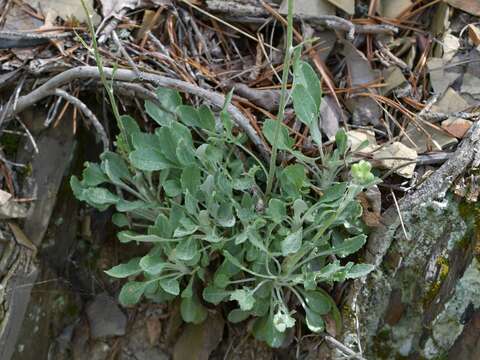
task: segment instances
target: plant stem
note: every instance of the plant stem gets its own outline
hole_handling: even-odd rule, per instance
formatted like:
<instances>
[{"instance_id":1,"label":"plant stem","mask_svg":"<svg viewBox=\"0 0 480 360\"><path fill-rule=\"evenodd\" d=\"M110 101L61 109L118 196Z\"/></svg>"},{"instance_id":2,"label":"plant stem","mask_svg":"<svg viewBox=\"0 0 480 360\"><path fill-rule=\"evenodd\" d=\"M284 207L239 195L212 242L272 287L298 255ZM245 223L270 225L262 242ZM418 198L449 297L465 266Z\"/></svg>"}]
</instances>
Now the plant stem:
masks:
<instances>
[{"instance_id":1,"label":"plant stem","mask_svg":"<svg viewBox=\"0 0 480 360\"><path fill-rule=\"evenodd\" d=\"M112 78L111 83L108 83L104 70L102 58L98 49L98 45L94 27L91 16L90 11L84 1L85 0L81 0L82 5L87 15L87 22L88 28L92 38L92 48L99 73L101 81L106 90L112 109L115 118L118 126L120 130L120 134L123 138L125 145L129 151L130 147L130 144L128 140L127 133L122 121L121 122L121 117L117 107L113 91L114 74L112 74Z\"/></svg>"},{"instance_id":2,"label":"plant stem","mask_svg":"<svg viewBox=\"0 0 480 360\"><path fill-rule=\"evenodd\" d=\"M268 198L272 190L274 177L276 172L276 166L278 147L278 140L282 123L284 119L287 100L287 87L290 65L292 52L293 32L293 6L294 0L288 0L287 31L286 51L283 69L281 89L281 94L279 104L279 108L272 147L272 151L270 160L269 171L267 181L267 185L265 193L265 197Z\"/></svg>"}]
</instances>

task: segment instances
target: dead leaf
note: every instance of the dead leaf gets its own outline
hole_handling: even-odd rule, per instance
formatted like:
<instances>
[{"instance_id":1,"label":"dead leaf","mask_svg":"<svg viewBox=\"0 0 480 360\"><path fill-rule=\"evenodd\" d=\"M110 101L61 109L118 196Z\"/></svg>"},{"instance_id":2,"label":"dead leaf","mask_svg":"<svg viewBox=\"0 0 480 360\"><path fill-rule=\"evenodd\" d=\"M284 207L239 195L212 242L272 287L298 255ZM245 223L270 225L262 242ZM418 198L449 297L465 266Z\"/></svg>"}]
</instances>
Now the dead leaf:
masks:
<instances>
[{"instance_id":1,"label":"dead leaf","mask_svg":"<svg viewBox=\"0 0 480 360\"><path fill-rule=\"evenodd\" d=\"M413 149L410 148L399 142L394 142L385 146L384 146L379 150L374 153L374 159L378 161L379 166L388 169L393 170L397 174L408 179L412 177L416 166L417 152Z\"/></svg>"},{"instance_id":2,"label":"dead leaf","mask_svg":"<svg viewBox=\"0 0 480 360\"><path fill-rule=\"evenodd\" d=\"M405 62L411 70L414 67L416 63L417 53L420 50L416 47L418 46L410 46L410 48L406 56L405 57Z\"/></svg>"},{"instance_id":3,"label":"dead leaf","mask_svg":"<svg viewBox=\"0 0 480 360\"><path fill-rule=\"evenodd\" d=\"M43 13L45 17L45 26L50 26L54 24L57 17L67 20L73 18L74 18L83 23L87 21L87 15L82 5L81 1L77 0L24 0L24 2ZM93 10L93 0L84 0L85 4L89 10L92 16L92 21L96 26L100 21L100 16Z\"/></svg>"},{"instance_id":4,"label":"dead leaf","mask_svg":"<svg viewBox=\"0 0 480 360\"><path fill-rule=\"evenodd\" d=\"M473 124L472 121L471 121L464 119L458 118L456 119L448 119L442 122L441 125L442 128L457 138L462 139Z\"/></svg>"},{"instance_id":5,"label":"dead leaf","mask_svg":"<svg viewBox=\"0 0 480 360\"><path fill-rule=\"evenodd\" d=\"M469 24L468 26L468 30L469 38L475 46L476 46L480 45L480 30L477 26L473 24Z\"/></svg>"},{"instance_id":6,"label":"dead leaf","mask_svg":"<svg viewBox=\"0 0 480 360\"><path fill-rule=\"evenodd\" d=\"M334 140L336 134L339 128L339 121L342 117L341 111L338 107L335 101L332 96L328 95L323 97L320 107L320 119L321 117L320 127L322 131L327 137L330 140Z\"/></svg>"},{"instance_id":7,"label":"dead leaf","mask_svg":"<svg viewBox=\"0 0 480 360\"><path fill-rule=\"evenodd\" d=\"M4 205L8 201L12 198L12 195L9 193L3 190L0 190L0 206Z\"/></svg>"},{"instance_id":8,"label":"dead leaf","mask_svg":"<svg viewBox=\"0 0 480 360\"><path fill-rule=\"evenodd\" d=\"M449 4L454 7L459 9L476 16L480 16L480 1L476 0L446 0L448 4Z\"/></svg>"},{"instance_id":9,"label":"dead leaf","mask_svg":"<svg viewBox=\"0 0 480 360\"><path fill-rule=\"evenodd\" d=\"M348 14L350 15L354 15L355 11L355 0L328 0L329 2L347 13Z\"/></svg>"},{"instance_id":10,"label":"dead leaf","mask_svg":"<svg viewBox=\"0 0 480 360\"><path fill-rule=\"evenodd\" d=\"M378 13L383 17L390 18L396 18L399 16L412 5L412 0L397 0L393 1L389 0L381 0L378 2L377 9Z\"/></svg>"},{"instance_id":11,"label":"dead leaf","mask_svg":"<svg viewBox=\"0 0 480 360\"><path fill-rule=\"evenodd\" d=\"M373 70L368 60L365 55L353 46L350 42L342 41L344 48L344 52L345 60L347 65L350 82L350 87L360 87L375 83L379 77ZM355 96L356 93L364 93L369 92L376 93L375 89L359 89L351 92L352 96L347 100L347 105L352 112L354 124L365 126L370 124L375 125L379 125L379 119L382 113L381 109L374 99L366 96Z\"/></svg>"},{"instance_id":12,"label":"dead leaf","mask_svg":"<svg viewBox=\"0 0 480 360\"><path fill-rule=\"evenodd\" d=\"M157 21L156 16L155 17L156 12L152 10L145 10L141 24L141 26L136 35L136 40L139 41L143 39L146 35L148 31L149 31L155 26Z\"/></svg>"},{"instance_id":13,"label":"dead leaf","mask_svg":"<svg viewBox=\"0 0 480 360\"><path fill-rule=\"evenodd\" d=\"M314 1L310 0L296 0L294 3L294 14L299 15L319 16L326 15L335 15L335 8L325 0L318 0ZM284 0L279 8L279 12L284 15L287 14L287 8L288 0Z\"/></svg>"}]
</instances>

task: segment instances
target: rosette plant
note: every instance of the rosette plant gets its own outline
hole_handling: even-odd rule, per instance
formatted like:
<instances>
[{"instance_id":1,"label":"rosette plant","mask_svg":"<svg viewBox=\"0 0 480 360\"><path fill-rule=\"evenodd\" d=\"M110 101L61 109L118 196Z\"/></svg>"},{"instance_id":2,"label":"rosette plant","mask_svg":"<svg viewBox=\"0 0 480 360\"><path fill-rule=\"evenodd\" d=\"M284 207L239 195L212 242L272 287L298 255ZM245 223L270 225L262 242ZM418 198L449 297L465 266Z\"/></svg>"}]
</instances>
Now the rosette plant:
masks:
<instances>
[{"instance_id":1,"label":"rosette plant","mask_svg":"<svg viewBox=\"0 0 480 360\"><path fill-rule=\"evenodd\" d=\"M288 48L278 119L266 119L263 124L263 134L272 147L270 164L263 163L251 148L247 137L237 130L226 108L214 114L205 104L197 108L183 104L180 94L174 90L161 88L157 90L158 102L145 102L146 112L158 126L153 133L144 132L132 117L118 116L120 132L113 151L103 152L99 164L87 163L81 178L71 177L71 186L77 198L100 210L114 207L116 212L111 219L119 229L118 238L121 243L147 244L148 251L142 256L133 258L108 270L107 274L115 278L126 279L118 297L123 305L133 305L145 298L154 302L167 302L179 297L182 319L187 322L202 323L207 317L207 308L225 303L228 320L235 323L254 318L253 334L273 347L279 347L290 328L305 325L313 332L322 332L325 327L324 319L329 313L340 327L340 316L333 300L322 286L363 276L372 270L372 266L345 260L362 248L366 241L365 226L361 220L362 208L357 198L360 192L376 183L370 164L364 161L353 165L345 132L339 131L333 148L324 153L319 125L319 113L322 94L319 79L309 64L300 60L300 46ZM319 157L308 157L295 148L295 144L282 120L290 95L297 118L309 128L312 140L319 150ZM289 93L286 88L292 61L293 65L293 90ZM288 38L291 45L292 17L290 8ZM277 164L277 152L284 154L282 164Z\"/></svg>"}]
</instances>

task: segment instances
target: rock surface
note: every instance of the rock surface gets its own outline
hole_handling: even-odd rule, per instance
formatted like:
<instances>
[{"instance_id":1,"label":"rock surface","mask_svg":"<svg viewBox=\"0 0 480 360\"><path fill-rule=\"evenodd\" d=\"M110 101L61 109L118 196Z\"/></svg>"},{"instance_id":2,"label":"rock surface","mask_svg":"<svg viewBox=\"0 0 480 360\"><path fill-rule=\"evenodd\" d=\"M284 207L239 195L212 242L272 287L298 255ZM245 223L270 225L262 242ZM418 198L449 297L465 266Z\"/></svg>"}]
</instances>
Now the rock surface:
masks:
<instances>
[{"instance_id":1,"label":"rock surface","mask_svg":"<svg viewBox=\"0 0 480 360\"><path fill-rule=\"evenodd\" d=\"M96 339L105 337L120 336L125 335L126 331L127 319L125 315L118 306L115 300L111 298L108 294L104 293L97 295L93 302L89 304L86 311L90 327L91 338Z\"/></svg>"},{"instance_id":2,"label":"rock surface","mask_svg":"<svg viewBox=\"0 0 480 360\"><path fill-rule=\"evenodd\" d=\"M223 338L224 320L220 314L210 314L206 321L199 325L191 324L187 324L184 330L175 345L173 353L173 360L208 360L211 353L219 344Z\"/></svg>"}]
</instances>

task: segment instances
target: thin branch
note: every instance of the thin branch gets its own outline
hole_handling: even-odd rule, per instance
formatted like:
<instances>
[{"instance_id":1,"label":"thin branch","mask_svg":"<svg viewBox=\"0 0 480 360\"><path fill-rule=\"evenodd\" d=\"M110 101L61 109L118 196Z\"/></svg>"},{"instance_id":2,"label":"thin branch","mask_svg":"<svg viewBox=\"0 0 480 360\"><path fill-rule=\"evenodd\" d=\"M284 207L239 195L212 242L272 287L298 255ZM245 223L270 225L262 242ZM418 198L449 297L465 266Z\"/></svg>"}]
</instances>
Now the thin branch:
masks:
<instances>
[{"instance_id":1,"label":"thin branch","mask_svg":"<svg viewBox=\"0 0 480 360\"><path fill-rule=\"evenodd\" d=\"M57 88L54 92L54 94L61 97L75 106L80 110L91 123L100 137L102 141L105 152L109 149L109 141L105 130L95 115L81 100L74 96L61 89Z\"/></svg>"},{"instance_id":2,"label":"thin branch","mask_svg":"<svg viewBox=\"0 0 480 360\"><path fill-rule=\"evenodd\" d=\"M16 119L20 124L21 125L30 141L31 142L35 152L37 154L39 153L39 149L36 142L33 137L33 136L29 130L23 122L17 117Z\"/></svg>"},{"instance_id":3,"label":"thin branch","mask_svg":"<svg viewBox=\"0 0 480 360\"><path fill-rule=\"evenodd\" d=\"M402 214L397 201L394 191L391 188L390 190L391 194L394 201L395 207L396 207L399 218L403 233L404 233L405 237L409 242L410 240L410 238L406 230L403 219Z\"/></svg>"},{"instance_id":4,"label":"thin branch","mask_svg":"<svg viewBox=\"0 0 480 360\"><path fill-rule=\"evenodd\" d=\"M112 38L119 49L123 57L127 60L128 64L132 67L132 69L140 80L142 79L141 74L137 66L128 53L125 49L118 36L116 32L117 31L112 31Z\"/></svg>"},{"instance_id":5,"label":"thin branch","mask_svg":"<svg viewBox=\"0 0 480 360\"><path fill-rule=\"evenodd\" d=\"M352 350L339 341L333 337L329 335L325 334L324 337L326 341L349 357L349 359L363 360L367 360L361 355L356 353Z\"/></svg>"},{"instance_id":6,"label":"thin branch","mask_svg":"<svg viewBox=\"0 0 480 360\"><path fill-rule=\"evenodd\" d=\"M28 94L19 98L16 109L10 111L7 115L7 121L11 118L13 114L18 113L37 103L46 97L51 95L56 89L75 80L96 80L100 79L100 74L98 68L93 66L83 66L65 71L51 78L42 85ZM161 87L172 88L190 94L198 96L215 107L222 108L226 99L222 94L204 89L184 81L174 79L159 75L141 72L143 80L156 86ZM269 159L270 155L266 146L249 121L238 108L231 104L226 108L236 123L246 134L258 149L264 159ZM139 79L133 70L119 69L115 73L115 80L127 82L135 82ZM110 80L114 71L112 68L104 68L105 76Z\"/></svg>"},{"instance_id":7,"label":"thin branch","mask_svg":"<svg viewBox=\"0 0 480 360\"><path fill-rule=\"evenodd\" d=\"M25 168L28 166L26 165L21 163L17 163L6 159L3 155L4 154L0 153L0 161L4 162L7 165L17 167Z\"/></svg>"},{"instance_id":8,"label":"thin branch","mask_svg":"<svg viewBox=\"0 0 480 360\"><path fill-rule=\"evenodd\" d=\"M2 30L0 33L0 38L9 39L60 39L72 36L72 33L69 32L65 33L47 33L49 32L41 33L36 33L20 31Z\"/></svg>"}]
</instances>

